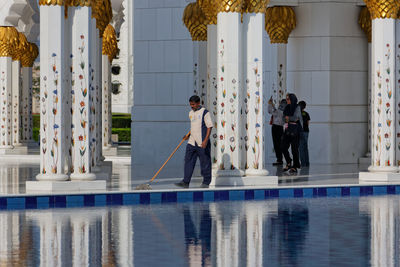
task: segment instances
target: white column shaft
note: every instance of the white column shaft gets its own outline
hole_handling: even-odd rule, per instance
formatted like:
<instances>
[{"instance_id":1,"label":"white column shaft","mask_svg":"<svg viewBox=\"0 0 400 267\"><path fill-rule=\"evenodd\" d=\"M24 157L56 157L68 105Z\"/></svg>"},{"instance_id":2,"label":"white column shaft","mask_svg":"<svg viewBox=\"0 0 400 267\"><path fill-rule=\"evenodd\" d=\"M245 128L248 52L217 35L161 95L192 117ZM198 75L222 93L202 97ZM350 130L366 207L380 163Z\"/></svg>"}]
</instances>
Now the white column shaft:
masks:
<instances>
[{"instance_id":1,"label":"white column shaft","mask_svg":"<svg viewBox=\"0 0 400 267\"><path fill-rule=\"evenodd\" d=\"M373 73L372 70L372 55L371 53L372 47L371 43L368 43L368 89L367 87L368 93L368 136L367 157L370 157L371 153L371 128L372 124L371 119L371 94L372 82L372 78L371 74Z\"/></svg>"},{"instance_id":2,"label":"white column shaft","mask_svg":"<svg viewBox=\"0 0 400 267\"><path fill-rule=\"evenodd\" d=\"M246 33L244 47L246 70L244 73L245 85L245 93L243 99L243 104L244 110L243 115L246 122L243 128L244 132L244 142L246 162L246 175L268 175L268 171L264 170L265 156L264 149L263 114L263 73L264 44L263 36L265 16L263 13L252 14L246 13L243 16L244 33Z\"/></svg>"},{"instance_id":3,"label":"white column shaft","mask_svg":"<svg viewBox=\"0 0 400 267\"><path fill-rule=\"evenodd\" d=\"M219 138L217 135L217 130L219 123L217 93L218 84L217 77L217 64L218 52L217 29L217 25L208 25L207 28L207 92L207 107L212 117L214 124L211 134L212 138L211 149L211 155L212 159L213 169L217 169L217 160L218 156L217 143L219 142Z\"/></svg>"},{"instance_id":4,"label":"white column shaft","mask_svg":"<svg viewBox=\"0 0 400 267\"><path fill-rule=\"evenodd\" d=\"M20 109L21 99L21 91L22 87L21 82L21 72L20 61L13 61L12 64L12 134L11 132L12 140L12 146L21 146L21 114Z\"/></svg>"},{"instance_id":5,"label":"white column shaft","mask_svg":"<svg viewBox=\"0 0 400 267\"><path fill-rule=\"evenodd\" d=\"M112 130L112 113L111 106L112 102L111 95L111 65L109 59L107 55L102 55L102 67L103 65L102 72L103 72L102 79L103 80L102 87L103 91L102 104L102 139L104 148L112 146L111 138Z\"/></svg>"},{"instance_id":6,"label":"white column shaft","mask_svg":"<svg viewBox=\"0 0 400 267\"><path fill-rule=\"evenodd\" d=\"M95 179L95 175L91 173L93 157L91 151L95 134L93 127L94 113L93 109L94 107L93 99L95 91L93 87L93 72L91 68L93 61L93 56L92 49L95 42L93 39L94 34L96 34L95 24L95 20L91 18L91 8L87 7L79 7L74 10L72 33L73 77L72 97L73 113L72 123L73 125L73 172L70 179L89 180Z\"/></svg>"},{"instance_id":7,"label":"white column shaft","mask_svg":"<svg viewBox=\"0 0 400 267\"><path fill-rule=\"evenodd\" d=\"M397 169L395 159L396 148L395 121L395 114L396 110L395 103L395 49L395 19L375 19L372 21L373 27L372 31L373 53L372 63L374 69L372 87L372 121L374 124L374 136L371 147L373 148L372 159L372 164L369 169L370 171L383 172L395 172Z\"/></svg>"},{"instance_id":8,"label":"white column shaft","mask_svg":"<svg viewBox=\"0 0 400 267\"><path fill-rule=\"evenodd\" d=\"M279 100L285 99L287 91L287 71L286 73L287 67L287 44L280 44L274 43L276 44L272 44L272 71L271 75L272 87L272 95L275 106L281 101Z\"/></svg>"},{"instance_id":9,"label":"white column shaft","mask_svg":"<svg viewBox=\"0 0 400 267\"><path fill-rule=\"evenodd\" d=\"M64 6L40 6L40 37L41 43L40 48L41 90L41 113L40 122L41 164L40 173L37 177L38 180L66 180L68 177L65 172L65 158L67 154L64 144L66 135L65 131L64 118L67 114L64 96L64 86L62 74L64 73L65 38L64 33L65 25L66 21L64 17Z\"/></svg>"},{"instance_id":10,"label":"white column shaft","mask_svg":"<svg viewBox=\"0 0 400 267\"><path fill-rule=\"evenodd\" d=\"M239 145L241 137L241 129L242 125L240 113L242 94L241 96L242 78L242 53L241 49L242 37L241 13L219 13L217 30L218 48L218 113L220 117L218 123L217 135L220 140L218 147L219 151L217 160L219 169L216 176L243 176L243 170L241 170L243 157L241 152L242 148Z\"/></svg>"},{"instance_id":11,"label":"white column shaft","mask_svg":"<svg viewBox=\"0 0 400 267\"><path fill-rule=\"evenodd\" d=\"M395 45L394 49L395 59L395 88L396 93L395 97L396 109L396 117L395 121L396 129L396 163L400 168L400 112L400 58L400 20L396 18L395 27Z\"/></svg>"},{"instance_id":12,"label":"white column shaft","mask_svg":"<svg viewBox=\"0 0 400 267\"><path fill-rule=\"evenodd\" d=\"M33 142L33 134L32 130L33 126L32 111L32 67L23 67L22 70L22 112L21 116L22 120L22 142L26 143Z\"/></svg>"},{"instance_id":13,"label":"white column shaft","mask_svg":"<svg viewBox=\"0 0 400 267\"><path fill-rule=\"evenodd\" d=\"M102 100L103 96L102 83L102 40L101 38L97 38L97 44L98 42L96 53L97 51L97 56L96 67L97 75L96 98L96 164L98 165L102 163L100 162L104 159L102 155L102 146L103 148L102 141L102 119L103 115L102 110Z\"/></svg>"},{"instance_id":14,"label":"white column shaft","mask_svg":"<svg viewBox=\"0 0 400 267\"><path fill-rule=\"evenodd\" d=\"M12 76L12 61L11 57L0 57L0 69L2 70L0 73L0 113L1 117L0 122L0 149L5 149L12 148L11 141L11 108Z\"/></svg>"},{"instance_id":15,"label":"white column shaft","mask_svg":"<svg viewBox=\"0 0 400 267\"><path fill-rule=\"evenodd\" d=\"M207 101L207 90L206 86L207 76L207 42L203 41L195 41L193 44L193 68L194 90L194 94L199 96L201 100L201 105L206 105Z\"/></svg>"}]
</instances>

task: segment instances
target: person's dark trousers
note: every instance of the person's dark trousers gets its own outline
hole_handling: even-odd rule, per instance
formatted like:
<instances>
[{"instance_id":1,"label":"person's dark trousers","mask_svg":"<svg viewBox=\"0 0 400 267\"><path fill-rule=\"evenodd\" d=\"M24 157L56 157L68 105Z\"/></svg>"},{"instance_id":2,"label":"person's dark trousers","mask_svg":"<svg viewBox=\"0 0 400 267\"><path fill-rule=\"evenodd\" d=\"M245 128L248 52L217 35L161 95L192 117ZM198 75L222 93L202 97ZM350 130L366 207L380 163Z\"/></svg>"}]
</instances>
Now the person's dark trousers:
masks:
<instances>
[{"instance_id":1,"label":"person's dark trousers","mask_svg":"<svg viewBox=\"0 0 400 267\"><path fill-rule=\"evenodd\" d=\"M282 152L284 156L287 163L287 164L291 164L292 162L288 149L291 147L293 159L293 161L292 167L296 168L300 168L299 155L299 134L292 136L293 135L284 134L282 142Z\"/></svg>"},{"instance_id":2,"label":"person's dark trousers","mask_svg":"<svg viewBox=\"0 0 400 267\"><path fill-rule=\"evenodd\" d=\"M273 144L277 160L277 162L282 162L282 148L281 150L282 144L283 130L283 126L275 125L273 123L272 128L272 134Z\"/></svg>"},{"instance_id":3,"label":"person's dark trousers","mask_svg":"<svg viewBox=\"0 0 400 267\"><path fill-rule=\"evenodd\" d=\"M309 132L301 132L300 135L299 151L300 155L301 166L307 167L310 164L309 161L308 144L308 140Z\"/></svg>"},{"instance_id":4,"label":"person's dark trousers","mask_svg":"<svg viewBox=\"0 0 400 267\"><path fill-rule=\"evenodd\" d=\"M186 183L190 183L191 179L196 163L198 157L200 161L201 173L203 177L203 184L209 185L211 182L211 147L209 142L207 146L208 147L204 148L204 149L198 146L193 146L189 144L187 145L186 150L185 158L184 177L183 181Z\"/></svg>"}]
</instances>

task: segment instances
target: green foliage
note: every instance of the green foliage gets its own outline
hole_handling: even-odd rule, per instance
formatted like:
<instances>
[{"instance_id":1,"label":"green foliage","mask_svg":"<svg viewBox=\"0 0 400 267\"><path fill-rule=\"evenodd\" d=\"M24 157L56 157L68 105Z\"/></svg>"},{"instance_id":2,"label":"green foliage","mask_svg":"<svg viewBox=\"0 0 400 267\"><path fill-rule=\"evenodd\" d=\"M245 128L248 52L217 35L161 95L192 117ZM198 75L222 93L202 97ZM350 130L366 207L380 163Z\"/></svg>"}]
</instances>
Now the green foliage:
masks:
<instances>
[{"instance_id":1,"label":"green foliage","mask_svg":"<svg viewBox=\"0 0 400 267\"><path fill-rule=\"evenodd\" d=\"M118 141L121 142L131 142L131 129L129 128L112 128L112 134L118 134Z\"/></svg>"},{"instance_id":2,"label":"green foliage","mask_svg":"<svg viewBox=\"0 0 400 267\"><path fill-rule=\"evenodd\" d=\"M33 130L33 139L37 142L38 140L40 128L38 127L34 127Z\"/></svg>"},{"instance_id":3,"label":"green foliage","mask_svg":"<svg viewBox=\"0 0 400 267\"><path fill-rule=\"evenodd\" d=\"M40 126L40 115L38 114L34 114L32 115L33 121L33 128L39 128Z\"/></svg>"}]
</instances>

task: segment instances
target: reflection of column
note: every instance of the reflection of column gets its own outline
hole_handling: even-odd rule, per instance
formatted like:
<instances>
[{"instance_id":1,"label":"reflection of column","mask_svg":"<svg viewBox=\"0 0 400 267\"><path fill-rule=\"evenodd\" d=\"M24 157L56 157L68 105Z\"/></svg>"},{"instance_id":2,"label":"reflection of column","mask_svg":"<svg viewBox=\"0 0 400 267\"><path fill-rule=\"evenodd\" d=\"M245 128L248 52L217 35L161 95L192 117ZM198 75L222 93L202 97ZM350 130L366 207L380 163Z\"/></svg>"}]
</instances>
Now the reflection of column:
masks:
<instances>
[{"instance_id":1,"label":"reflection of column","mask_svg":"<svg viewBox=\"0 0 400 267\"><path fill-rule=\"evenodd\" d=\"M12 27L0 27L0 42L1 46L0 51L0 70L1 68L0 77L0 117L1 115L0 124L0 149L5 149L12 148L11 143L11 108L12 76L12 59L17 49L19 36L17 31Z\"/></svg>"},{"instance_id":2,"label":"reflection of column","mask_svg":"<svg viewBox=\"0 0 400 267\"><path fill-rule=\"evenodd\" d=\"M90 68L94 63L93 51L96 41L92 37L98 37L95 22L92 18L92 11L90 6L82 6L74 9L72 28L72 49L73 61L72 61L74 73L72 91L73 89L73 117L72 122L74 126L73 144L73 161L73 172L70 179L87 180L94 180L95 176L92 172L92 168L91 164L94 155L91 152L94 135L93 129L91 128L94 120L94 113L92 110L94 93L93 86L93 73Z\"/></svg>"},{"instance_id":3,"label":"reflection of column","mask_svg":"<svg viewBox=\"0 0 400 267\"><path fill-rule=\"evenodd\" d=\"M265 157L264 149L263 116L263 64L264 53L263 34L265 22L266 1L259 1L246 1L246 9L243 15L244 48L243 50L245 65L244 77L245 83L244 94L242 102L244 112L242 116L246 123L242 129L244 133L243 145L245 149L243 157L247 159L244 162L246 171L246 175L254 175L261 176L268 175L268 171L264 169Z\"/></svg>"},{"instance_id":4,"label":"reflection of column","mask_svg":"<svg viewBox=\"0 0 400 267\"><path fill-rule=\"evenodd\" d=\"M369 168L369 172L397 172L397 168L395 165L395 146L395 100L396 96L395 91L395 20L399 7L396 1L389 1L381 2L373 0L365 0L367 6L371 14L372 22L372 61L374 73L372 74L373 78L372 89L372 116L374 135L371 146L373 148L371 157L373 162Z\"/></svg>"},{"instance_id":5,"label":"reflection of column","mask_svg":"<svg viewBox=\"0 0 400 267\"><path fill-rule=\"evenodd\" d=\"M117 251L117 255L118 261L122 266L131 266L134 258L133 251L134 251L133 236L133 227L132 212L130 208L126 207L121 207L118 211L118 237L119 243Z\"/></svg>"},{"instance_id":6,"label":"reflection of column","mask_svg":"<svg viewBox=\"0 0 400 267\"><path fill-rule=\"evenodd\" d=\"M371 220L371 238L370 242L371 254L371 266L395 266L395 259L396 255L395 250L397 240L395 227L399 209L398 204L394 201L385 197L377 197L375 198L366 198L365 202L360 200L360 208L364 212L368 212Z\"/></svg>"},{"instance_id":7,"label":"reflection of column","mask_svg":"<svg viewBox=\"0 0 400 267\"><path fill-rule=\"evenodd\" d=\"M242 34L241 13L243 4L243 0L225 2L219 7L217 31L218 49L217 65L218 94L218 113L220 117L218 123L217 135L220 140L217 144L218 154L217 162L218 166L217 176L243 176L244 173L242 168L243 164L242 147L240 146L242 122L241 119L241 102L243 98L241 90L242 84L242 51L241 47L242 41Z\"/></svg>"},{"instance_id":8,"label":"reflection of column","mask_svg":"<svg viewBox=\"0 0 400 267\"><path fill-rule=\"evenodd\" d=\"M368 93L368 142L366 158L371 156L371 100L371 73L373 73L371 69L371 49L372 27L372 23L370 14L367 7L363 7L360 13L358 22L361 28L365 33L367 37L368 41L368 89L367 87Z\"/></svg>"},{"instance_id":9,"label":"reflection of column","mask_svg":"<svg viewBox=\"0 0 400 267\"><path fill-rule=\"evenodd\" d=\"M247 247L247 266L251 267L256 266L263 266L263 210L252 208L254 209L248 208L246 210L246 233L247 243L246 241Z\"/></svg>"},{"instance_id":10,"label":"reflection of column","mask_svg":"<svg viewBox=\"0 0 400 267\"><path fill-rule=\"evenodd\" d=\"M40 247L39 255L40 259L40 266L47 267L65 266L69 262L71 262L71 256L70 233L70 229L68 226L68 219L65 214L53 211L45 212L34 212L28 213L28 217L34 221L34 224L38 225L39 229Z\"/></svg>"},{"instance_id":11,"label":"reflection of column","mask_svg":"<svg viewBox=\"0 0 400 267\"><path fill-rule=\"evenodd\" d=\"M296 26L296 17L292 7L284 6L277 6L273 7L267 8L265 16L265 27L270 39L273 49L272 56L273 54L272 65L272 91L274 103L276 106L280 101L280 100L285 98L287 90L286 82L287 56L287 44L289 35Z\"/></svg>"},{"instance_id":12,"label":"reflection of column","mask_svg":"<svg viewBox=\"0 0 400 267\"><path fill-rule=\"evenodd\" d=\"M38 180L67 180L68 176L65 170L65 160L68 152L64 144L66 135L66 131L64 123L64 118L69 112L66 107L64 96L65 84L63 81L65 48L64 44L66 41L64 34L65 25L66 21L64 17L64 6L51 6L51 2L40 1L40 42L40 49L41 101L40 132L41 144L40 153L41 162L40 173L37 177Z\"/></svg>"},{"instance_id":13,"label":"reflection of column","mask_svg":"<svg viewBox=\"0 0 400 267\"><path fill-rule=\"evenodd\" d=\"M225 217L220 217L219 215L216 224L216 245L215 252L217 255L216 259L217 261L217 266L226 266L235 267L239 266L239 254L240 256L239 247L239 239L240 235L239 226L240 224L238 216L232 217L229 216Z\"/></svg>"}]
</instances>

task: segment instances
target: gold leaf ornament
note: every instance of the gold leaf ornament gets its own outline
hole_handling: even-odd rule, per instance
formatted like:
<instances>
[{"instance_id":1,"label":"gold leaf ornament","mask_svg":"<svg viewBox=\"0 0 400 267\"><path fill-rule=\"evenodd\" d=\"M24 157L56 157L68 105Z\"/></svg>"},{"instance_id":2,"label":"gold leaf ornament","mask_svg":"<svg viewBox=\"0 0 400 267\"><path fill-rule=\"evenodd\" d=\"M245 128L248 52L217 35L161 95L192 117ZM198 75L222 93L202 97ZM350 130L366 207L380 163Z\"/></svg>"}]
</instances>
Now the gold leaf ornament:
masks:
<instances>
[{"instance_id":1,"label":"gold leaf ornament","mask_svg":"<svg viewBox=\"0 0 400 267\"><path fill-rule=\"evenodd\" d=\"M358 23L366 35L369 43L371 43L372 35L372 22L371 15L367 7L364 6L361 10L360 13L358 21Z\"/></svg>"},{"instance_id":2,"label":"gold leaf ornament","mask_svg":"<svg viewBox=\"0 0 400 267\"><path fill-rule=\"evenodd\" d=\"M229 12L242 13L243 9L244 11L244 6L245 0L216 0L214 1L219 2L219 5L217 7L218 12Z\"/></svg>"},{"instance_id":3,"label":"gold leaf ornament","mask_svg":"<svg viewBox=\"0 0 400 267\"><path fill-rule=\"evenodd\" d=\"M392 19L396 19L397 17L400 6L400 1L396 0L364 0L369 11L371 15L371 19L387 19L391 18Z\"/></svg>"},{"instance_id":4,"label":"gold leaf ornament","mask_svg":"<svg viewBox=\"0 0 400 267\"><path fill-rule=\"evenodd\" d=\"M289 36L291 32L296 26L296 18L295 13L293 8L288 6L276 6L267 8L265 15L265 28L270 38L270 43L287 43Z\"/></svg>"},{"instance_id":5,"label":"gold leaf ornament","mask_svg":"<svg viewBox=\"0 0 400 267\"><path fill-rule=\"evenodd\" d=\"M199 6L202 10L206 17L209 24L217 24L217 17L218 11L219 1L213 0L198 0L197 2Z\"/></svg>"},{"instance_id":6,"label":"gold leaf ornament","mask_svg":"<svg viewBox=\"0 0 400 267\"><path fill-rule=\"evenodd\" d=\"M4 26L0 27L0 57L15 57L16 49L18 48L19 44L19 34L17 30L13 27L2 27Z\"/></svg>"},{"instance_id":7,"label":"gold leaf ornament","mask_svg":"<svg viewBox=\"0 0 400 267\"><path fill-rule=\"evenodd\" d=\"M182 19L184 23L191 35L193 41L206 41L207 39L207 27L208 21L204 13L200 7L197 2L193 3L189 3L184 10L183 17Z\"/></svg>"},{"instance_id":8,"label":"gold leaf ornament","mask_svg":"<svg viewBox=\"0 0 400 267\"><path fill-rule=\"evenodd\" d=\"M102 54L104 55L108 55L109 61L112 62L112 61L116 56L118 52L118 44L114 27L110 24L108 24L103 34L103 41Z\"/></svg>"},{"instance_id":9,"label":"gold leaf ornament","mask_svg":"<svg viewBox=\"0 0 400 267\"><path fill-rule=\"evenodd\" d=\"M245 0L244 3L243 13L265 13L269 0Z\"/></svg>"},{"instance_id":10,"label":"gold leaf ornament","mask_svg":"<svg viewBox=\"0 0 400 267\"><path fill-rule=\"evenodd\" d=\"M27 49L29 49L29 45L25 36L23 33L18 32L18 44L15 50L15 53L13 53L12 58L12 60L16 60L21 61L22 56L23 56Z\"/></svg>"}]
</instances>

